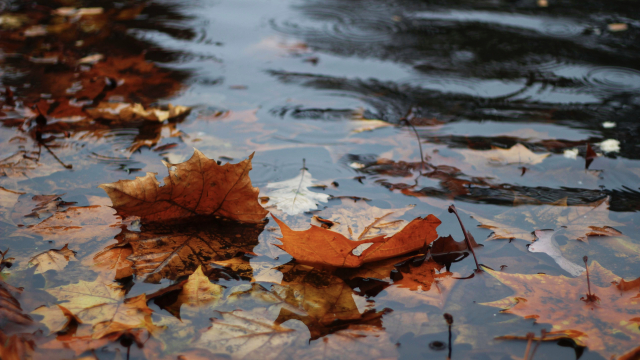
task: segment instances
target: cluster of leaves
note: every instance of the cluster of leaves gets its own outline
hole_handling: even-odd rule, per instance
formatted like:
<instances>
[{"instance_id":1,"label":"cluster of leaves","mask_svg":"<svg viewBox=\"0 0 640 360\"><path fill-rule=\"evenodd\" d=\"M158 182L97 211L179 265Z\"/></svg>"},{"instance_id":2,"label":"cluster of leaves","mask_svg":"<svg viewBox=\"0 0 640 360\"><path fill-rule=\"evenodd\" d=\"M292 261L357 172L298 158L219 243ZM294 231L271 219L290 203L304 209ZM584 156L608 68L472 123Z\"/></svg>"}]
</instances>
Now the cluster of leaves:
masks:
<instances>
[{"instance_id":1,"label":"cluster of leaves","mask_svg":"<svg viewBox=\"0 0 640 360\"><path fill-rule=\"evenodd\" d=\"M78 356L113 343L137 344L147 358L173 354L209 356L225 354L237 359L275 354L279 358L311 357L319 359L348 347L364 358L398 356L390 337L404 333L400 328L395 333L382 329L395 322L392 309L360 304L357 298L377 296L385 289L383 300L400 301L408 308L426 304L442 309L458 277L448 271L447 257L457 257L478 246L468 232L467 243L455 241L451 236L438 238L435 229L441 222L433 215L407 222L398 218L412 208L384 210L351 200L316 214L309 230L296 231L274 216L282 234L280 247L296 258L290 263L273 267L252 252L265 225L266 210L259 205L259 191L250 182L251 157L237 164L220 165L196 150L192 158L181 164L166 164L169 173L161 187L153 174L103 185L121 219L113 224L122 228L116 242L95 255L90 267L99 273L91 279L45 288L49 304L39 304L27 314L16 299L21 292L2 281L3 306L7 324L2 326L13 335L1 345L4 353L19 357L53 351ZM515 297L483 304L508 309L504 311L555 325L547 340L571 337L578 344L606 354L620 354L620 350L631 350L638 339L638 291L640 279L625 281L593 262L590 268L593 291L599 298L598 302L579 300L587 281L582 277L507 274L486 268L487 273L518 292ZM70 207L57 196L32 198L34 213L52 209L50 217L24 230L35 232L62 218L75 221L74 211L79 214L96 207ZM58 250L49 250L32 258L29 265L34 273L62 272L75 258L75 252L66 245ZM128 295L127 283L133 278L156 283L167 277L175 282L151 294ZM219 283L224 279L242 279L251 282L228 288ZM173 315L174 319L153 311L150 302ZM577 305L585 314L573 316ZM45 333L27 331L36 328L46 329ZM211 322L202 322L214 312ZM134 229L133 224L140 221L140 229ZM604 320L608 327L597 326Z\"/></svg>"}]
</instances>

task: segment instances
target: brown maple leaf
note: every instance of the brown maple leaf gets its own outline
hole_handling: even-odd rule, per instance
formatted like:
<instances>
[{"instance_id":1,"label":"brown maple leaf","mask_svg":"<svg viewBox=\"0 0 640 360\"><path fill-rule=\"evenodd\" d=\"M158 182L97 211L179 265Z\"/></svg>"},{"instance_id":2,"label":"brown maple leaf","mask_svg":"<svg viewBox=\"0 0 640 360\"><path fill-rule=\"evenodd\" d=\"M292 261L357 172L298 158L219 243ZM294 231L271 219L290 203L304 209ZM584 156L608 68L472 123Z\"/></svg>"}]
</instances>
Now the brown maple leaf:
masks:
<instances>
[{"instance_id":1,"label":"brown maple leaf","mask_svg":"<svg viewBox=\"0 0 640 360\"><path fill-rule=\"evenodd\" d=\"M358 267L364 263L386 259L401 255L420 249L429 244L437 238L436 227L442 222L432 214L424 218L416 218L395 234L389 237L384 234L371 238L355 241L349 239L342 234L313 225L306 231L294 231L274 216L274 218L280 227L283 237L278 239L284 244L277 246L289 253L297 260L306 263L327 265L337 267ZM370 225L366 227L360 236L366 235L370 228L381 222L382 218L376 218ZM372 244L358 255L353 253L360 245Z\"/></svg>"},{"instance_id":2,"label":"brown maple leaf","mask_svg":"<svg viewBox=\"0 0 640 360\"><path fill-rule=\"evenodd\" d=\"M18 300L17 299L21 294L23 289L14 287L8 284L0 279L0 328L6 330L10 325L27 326L34 323L31 317L24 313Z\"/></svg>"},{"instance_id":3,"label":"brown maple leaf","mask_svg":"<svg viewBox=\"0 0 640 360\"><path fill-rule=\"evenodd\" d=\"M527 275L502 273L485 268L487 272L499 281L513 289L516 293L513 297L482 304L500 308L505 313L509 313L532 319L539 323L548 323L553 326L550 335L556 338L564 337L573 339L578 345L585 346L602 354L607 358L632 348L640 342L640 299L636 290L640 287L640 279L625 283L617 276L594 261L589 267L591 292L599 298L598 302L582 301L581 297L586 297L588 290L586 274L573 278L540 274ZM618 282L617 286L611 282Z\"/></svg>"},{"instance_id":4,"label":"brown maple leaf","mask_svg":"<svg viewBox=\"0 0 640 360\"><path fill-rule=\"evenodd\" d=\"M143 222L160 222L202 215L213 215L244 222L255 223L260 222L268 213L258 202L259 189L253 187L248 174L252 167L251 162L253 154L247 159L237 164L218 165L216 161L209 159L196 149L193 155L188 161L173 165L165 163L170 174L164 178L164 186L159 186L159 182L155 179L155 173L148 173L143 177L138 177L134 180L123 180L113 183L98 186L106 191L119 215L125 216L139 216Z\"/></svg>"},{"instance_id":5,"label":"brown maple leaf","mask_svg":"<svg viewBox=\"0 0 640 360\"><path fill-rule=\"evenodd\" d=\"M609 198L607 197L590 204L569 206L566 198L548 205L524 205L515 207L491 219L484 218L473 214L473 218L482 223L479 227L490 229L494 232L488 239L521 239L529 241L535 241L533 231L541 229L563 229L563 233L570 239L586 241L588 236L608 236L621 235L621 233L611 226L622 226L623 224L609 220ZM523 229L517 225L523 221L532 225L527 229Z\"/></svg>"}]
</instances>

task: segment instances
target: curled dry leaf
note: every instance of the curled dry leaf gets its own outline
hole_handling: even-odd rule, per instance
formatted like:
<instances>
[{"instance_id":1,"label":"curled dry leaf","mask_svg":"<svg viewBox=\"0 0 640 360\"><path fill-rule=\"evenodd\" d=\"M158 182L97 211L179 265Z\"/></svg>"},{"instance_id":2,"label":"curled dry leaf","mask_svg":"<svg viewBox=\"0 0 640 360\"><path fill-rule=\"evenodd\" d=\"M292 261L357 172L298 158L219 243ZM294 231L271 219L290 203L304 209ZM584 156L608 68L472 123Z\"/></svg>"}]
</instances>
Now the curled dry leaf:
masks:
<instances>
[{"instance_id":1,"label":"curled dry leaf","mask_svg":"<svg viewBox=\"0 0 640 360\"><path fill-rule=\"evenodd\" d=\"M570 239L586 241L588 236L610 236L621 235L621 233L611 226L621 226L625 224L609 220L609 198L607 197L587 205L568 206L566 198L548 205L524 205L515 207L491 219L473 215L473 218L482 224L478 227L490 229L494 232L488 239L521 239L532 242L535 238L531 231L538 229L550 229L559 230ZM521 217L531 225L530 229L522 229L516 225ZM516 206L519 201L523 199L516 199Z\"/></svg>"},{"instance_id":2,"label":"curled dry leaf","mask_svg":"<svg viewBox=\"0 0 640 360\"><path fill-rule=\"evenodd\" d=\"M540 274L529 275L511 274L485 269L493 277L516 292L515 296L496 301L482 304L503 309L502 312L535 319L539 323L549 323L553 325L551 335L573 339L578 345L586 346L607 358L631 349L640 342L640 299L636 290L640 287L640 280L633 280L638 282L637 287L623 289L611 282L623 283L620 278L594 261L589 267L591 290L600 300L596 302L586 302L580 299L586 296L588 290L586 274L573 278Z\"/></svg>"},{"instance_id":3,"label":"curled dry leaf","mask_svg":"<svg viewBox=\"0 0 640 360\"><path fill-rule=\"evenodd\" d=\"M258 202L259 189L252 187L248 173L252 168L251 161L253 154L247 159L237 164L218 165L216 161L209 159L197 149L188 161L173 165L165 163L170 174L164 178L164 186L160 186L153 173L147 173L145 177L138 177L134 180L121 180L115 183L103 184L98 187L106 191L119 215L125 216L139 216L143 222L157 222L180 219L200 215L215 215L243 222L256 223L261 221L268 213Z\"/></svg>"},{"instance_id":4,"label":"curled dry leaf","mask_svg":"<svg viewBox=\"0 0 640 360\"><path fill-rule=\"evenodd\" d=\"M75 256L76 252L69 249L67 243L63 248L58 250L54 249L44 252L35 256L30 260L30 264L36 266L36 273L43 273L49 270L61 271L66 267L69 261L76 261Z\"/></svg>"},{"instance_id":5,"label":"curled dry leaf","mask_svg":"<svg viewBox=\"0 0 640 360\"><path fill-rule=\"evenodd\" d=\"M313 225L306 231L294 231L274 216L274 218L280 227L283 237L278 239L284 244L277 246L289 253L297 260L306 263L327 265L337 267L357 267L365 263L386 259L405 254L420 249L434 241L437 237L436 227L442 222L433 215L429 215L424 218L416 218L392 236L386 238L384 234L368 239L353 241L339 233ZM352 252L362 244L371 244L363 251L358 256ZM381 219L375 219L370 226L372 227Z\"/></svg>"},{"instance_id":6,"label":"curled dry leaf","mask_svg":"<svg viewBox=\"0 0 640 360\"><path fill-rule=\"evenodd\" d=\"M117 121L139 121L144 120L161 122L170 119L189 114L190 108L183 106L175 106L168 104L166 110L158 108L145 108L140 104L116 103L102 102L95 108L91 108L85 110L91 117L96 118Z\"/></svg>"}]
</instances>

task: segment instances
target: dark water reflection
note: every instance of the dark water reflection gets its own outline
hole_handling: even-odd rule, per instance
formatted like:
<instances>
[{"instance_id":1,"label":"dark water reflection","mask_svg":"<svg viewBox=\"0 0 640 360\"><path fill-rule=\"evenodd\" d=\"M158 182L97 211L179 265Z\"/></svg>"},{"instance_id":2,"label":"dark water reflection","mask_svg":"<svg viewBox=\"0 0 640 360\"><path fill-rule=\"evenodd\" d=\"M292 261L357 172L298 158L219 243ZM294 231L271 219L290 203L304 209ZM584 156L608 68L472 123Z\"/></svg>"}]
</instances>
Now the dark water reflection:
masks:
<instances>
[{"instance_id":1,"label":"dark water reflection","mask_svg":"<svg viewBox=\"0 0 640 360\"><path fill-rule=\"evenodd\" d=\"M468 214L490 219L523 205L541 206L566 200L568 205L587 205L608 197L610 222L625 235L594 239L585 244L561 235L557 240L565 258L579 264L584 254L624 278L638 277L640 262L637 211L640 207L640 156L636 139L640 132L640 3L625 1L428 1L334 0L104 1L0 1L0 187L30 194L58 194L80 206L105 204L105 194L96 185L156 172L160 180L167 170L160 160L175 164L189 159L195 147L211 158L235 163L256 151L250 179L258 187L295 177L304 165L330 196L368 198L371 205L386 209L417 205L405 219L432 213L443 221L437 232L462 240L462 232L446 206L455 203L467 228L484 247L476 249L482 263L509 273L567 275L547 254L529 252L525 240L485 240L492 233ZM378 265L391 274L385 279L348 271L330 272L286 263L292 258L275 246L274 221L243 251L227 246L219 257L183 246L188 271L170 274L162 267L173 258L170 250L161 256L132 248L126 237L167 245L165 235L113 226L88 241L69 244L79 259L63 271L34 274L27 261L36 254L64 243L64 239L16 228L9 219L17 212L1 209L0 252L9 247L16 261L5 281L27 290L22 306L29 311L54 301L44 290L97 276L94 255L122 252L136 264L119 269L115 279L126 289L127 299L147 293L155 322L169 327L160 337L168 357L187 350L216 315L179 307L177 288L199 264L209 265L207 276L239 301L220 310L253 309L270 302L265 317L314 338L291 347L311 354L351 325L374 326L380 343L394 345L379 353L369 353L373 343L353 344L355 355L445 359L446 355L435 343L446 344L448 333L442 313L454 314L453 359L504 359L523 356L526 343L493 340L497 336L551 328L479 304L511 296L514 292L484 274L446 288L447 304L416 300L416 293L406 290L402 298L397 282L418 265ZM138 103L148 106L175 104L193 107L189 114L164 122L115 122L86 118L85 109L102 101ZM602 359L602 354L562 341L542 344L535 359L575 358ZM111 359L130 349L132 358L160 356L144 352L158 344L136 346L129 333L96 352L99 359ZM105 12L90 21L69 21L64 31L53 31L61 20L51 12L61 6L102 7ZM482 158L486 151L511 148L519 143L545 159L527 162ZM439 256L440 264L460 278L472 274L476 264L466 252ZM544 225L521 215L513 225L531 232ZM317 314L325 298L300 297L306 292L337 299L328 312ZM135 274L140 263L158 266L152 278ZM232 269L209 261L241 258L243 267ZM293 299L307 312L297 313L272 294ZM46 34L26 37L25 31L39 25L48 25ZM586 167L587 143L600 155ZM105 57L90 65L80 60L96 53ZM327 208L341 206L335 198L326 203ZM294 219L307 224L312 213Z\"/></svg>"}]
</instances>

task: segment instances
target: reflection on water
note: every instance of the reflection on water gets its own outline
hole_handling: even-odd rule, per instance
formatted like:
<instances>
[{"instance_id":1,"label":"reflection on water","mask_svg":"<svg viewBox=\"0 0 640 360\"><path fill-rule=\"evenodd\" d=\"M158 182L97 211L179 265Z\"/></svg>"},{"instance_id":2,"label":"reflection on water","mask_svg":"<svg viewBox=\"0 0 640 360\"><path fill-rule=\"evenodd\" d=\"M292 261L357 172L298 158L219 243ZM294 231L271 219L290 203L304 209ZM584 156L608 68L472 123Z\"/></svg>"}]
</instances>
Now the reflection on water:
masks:
<instances>
[{"instance_id":1,"label":"reflection on water","mask_svg":"<svg viewBox=\"0 0 640 360\"><path fill-rule=\"evenodd\" d=\"M214 160L236 163L256 151L251 178L255 187L294 178L304 165L322 186L315 190L334 197L367 198L371 205L386 209L416 205L407 219L432 213L443 221L437 233L462 239L457 222L445 209L455 202L468 229L483 247L476 250L483 264L512 273L568 275L548 254L528 251L525 243L538 224L560 224L556 241L563 258L581 265L584 254L624 278L638 277L640 257L636 212L640 206L640 156L637 148L640 108L640 6L628 1L523 1L237 0L203 1L163 0L110 2L101 0L0 0L0 252L9 247L16 264L3 270L2 279L25 292L8 291L33 318L14 329L0 321L1 331L35 340L35 349L54 349L58 357L136 358L212 357L211 350L238 358L273 354L294 358L331 354L332 358L445 358L449 332L442 313L453 314L453 358L500 359L522 357L527 342L498 342L494 337L550 329L478 304L508 297L512 291L485 276L455 281L472 273L476 263L467 253L440 254L441 265L426 261L377 263L354 271L330 271L289 262L291 257L273 245L280 235L274 223L249 231L248 246L233 245L233 228L199 224L183 230L149 228L114 218L99 184L155 173L160 181L167 171L161 160L174 164L189 159L195 147ZM164 328L145 342L136 327L94 342L87 340L92 320L70 322L53 335L33 335L34 320L42 331L54 326L33 310L56 303L48 290L81 282L112 285L112 301L139 301L145 293L148 308L139 304L135 319ZM609 211L591 225L614 227L624 235L591 239L587 244L569 237L572 223L537 219L522 209L563 206L577 212L608 197ZM191 112L163 122L93 119L86 110L103 102L140 104L146 108L175 104L192 107ZM43 203L32 222L40 227L18 227L14 220L29 214L11 204L12 199L52 194L91 212L68 212L56 202ZM185 279L200 266L221 295L208 305L192 303L181 291ZM604 352L557 341L542 344L535 358L603 359ZM67 242L77 258L61 269L39 272L28 264L32 257ZM232 334L234 326L249 334L262 331L271 335L262 352L216 341ZM479 218L495 221L511 210L508 226L523 232L517 239L484 241L494 230ZM415 274L445 279L421 288L402 286L403 281L424 281ZM289 220L306 225L313 214L303 214ZM244 315L260 320L260 329L249 327ZM599 155L586 165L590 147ZM179 235L190 239L171 245ZM107 267L117 273L101 277ZM327 207L339 207L334 198Z\"/></svg>"}]
</instances>

